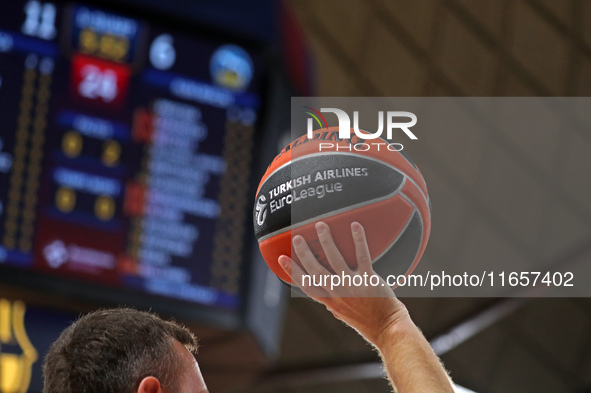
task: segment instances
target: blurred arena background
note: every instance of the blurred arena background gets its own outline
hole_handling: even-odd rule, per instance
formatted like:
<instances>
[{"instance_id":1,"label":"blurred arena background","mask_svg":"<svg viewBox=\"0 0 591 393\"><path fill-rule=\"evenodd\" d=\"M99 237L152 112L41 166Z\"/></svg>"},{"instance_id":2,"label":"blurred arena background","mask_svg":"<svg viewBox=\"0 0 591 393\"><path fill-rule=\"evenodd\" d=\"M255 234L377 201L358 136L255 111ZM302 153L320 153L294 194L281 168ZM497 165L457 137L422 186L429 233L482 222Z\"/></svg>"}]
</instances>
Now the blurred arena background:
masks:
<instances>
[{"instance_id":1,"label":"blurred arena background","mask_svg":"<svg viewBox=\"0 0 591 393\"><path fill-rule=\"evenodd\" d=\"M258 254L251 232L250 210L256 184L265 166L289 139L290 96L491 97L585 97L591 94L591 3L581 0L504 0L492 2L465 0L327 0L257 1L226 0L215 3L200 1L130 0L123 2L81 2L68 9L75 14L84 6L140 21L150 26L143 36L128 39L139 49L122 60L86 52L87 57L101 58L96 64L128 64L132 80L126 99L148 112L134 112L125 105L114 121L133 124L135 136L138 116L156 109L136 95L154 93L133 80L133 75L165 75L150 71L148 42L170 33L190 51L193 40L206 52L223 44L238 44L252 60L253 84L237 93L236 80L206 82L241 97L243 114L247 107L255 112L257 121L246 120L225 107L207 127L222 130L226 138L215 150L230 168L250 168L230 178L220 173L220 185L206 191L221 204L221 214L202 231L215 233L220 240L209 239L208 254L197 261L209 271L204 287L236 295L228 301L207 305L205 294L181 301L170 292L155 294L156 283L138 287L119 284L78 271L58 273L40 265L40 224L33 220L32 263L19 263L27 252L3 238L0 271L0 393L40 392L40 363L48 345L77 314L100 307L124 304L155 311L186 323L201 339L200 367L211 392L255 393L346 392L389 392L376 353L353 331L345 327L321 306L302 299L293 299L269 272ZM443 265L456 261L528 258L554 266L591 258L591 229L590 134L567 129L541 134L530 128L519 134L472 133L461 129L453 138L435 133L408 148L425 176L433 202L433 232L424 257ZM588 298L523 299L457 298L403 298L415 322L430 340L457 384L473 392L591 392L591 303ZM55 42L61 53L55 55L55 80L69 86L79 42L67 42L72 52L66 52L60 34L70 16L58 10L71 3L58 2L57 37L32 37L22 31L25 1L10 7L21 20L0 17L0 104L0 132L6 153L16 162L15 151L6 148L20 126L14 111L22 111L21 98L27 94L23 66L30 53L39 53L38 61L51 56L37 41ZM185 61L184 69L171 69L179 75L208 75L211 57L177 51L176 62ZM0 217L6 235L14 165L5 171L0 195L4 208ZM35 205L19 204L20 224L29 210L44 215L42 202L52 203L48 184ZM112 109L73 102L74 112L103 118ZM59 150L67 130L50 125L44 143ZM69 111L67 91L48 103L49 111ZM141 166L142 150L127 150L130 166ZM138 258L117 258L129 274ZM33 116L43 98L35 89L31 112ZM44 132L43 124L26 126L31 135ZM10 34L20 52L12 52L6 40ZM128 213L123 195L114 205ZM131 218L124 227L131 232L136 224ZM130 233L123 231L121 242L127 244ZM16 99L17 106L10 112L8 102ZM34 172L27 166L23 182ZM224 202L224 192L237 198ZM10 90L12 75L19 84ZM35 161L28 152L24 164ZM243 193L230 186L240 183ZM233 157L247 157L233 164Z\"/></svg>"}]
</instances>

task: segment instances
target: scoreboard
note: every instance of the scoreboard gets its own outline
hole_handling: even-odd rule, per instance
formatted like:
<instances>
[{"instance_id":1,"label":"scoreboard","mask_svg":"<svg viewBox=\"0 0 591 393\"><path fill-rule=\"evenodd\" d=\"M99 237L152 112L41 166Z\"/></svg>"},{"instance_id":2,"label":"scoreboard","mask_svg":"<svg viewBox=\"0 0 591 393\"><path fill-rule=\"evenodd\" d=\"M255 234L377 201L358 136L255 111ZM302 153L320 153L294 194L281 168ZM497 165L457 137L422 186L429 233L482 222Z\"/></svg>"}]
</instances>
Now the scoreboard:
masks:
<instances>
[{"instance_id":1,"label":"scoreboard","mask_svg":"<svg viewBox=\"0 0 591 393\"><path fill-rule=\"evenodd\" d=\"M177 26L131 16L90 4L55 1L17 0L3 3L0 15L0 281L27 271L48 280L65 280L83 292L85 285L163 298L229 310L239 310L243 296L247 223L254 141L261 111L262 84L261 55L256 49Z\"/></svg>"}]
</instances>

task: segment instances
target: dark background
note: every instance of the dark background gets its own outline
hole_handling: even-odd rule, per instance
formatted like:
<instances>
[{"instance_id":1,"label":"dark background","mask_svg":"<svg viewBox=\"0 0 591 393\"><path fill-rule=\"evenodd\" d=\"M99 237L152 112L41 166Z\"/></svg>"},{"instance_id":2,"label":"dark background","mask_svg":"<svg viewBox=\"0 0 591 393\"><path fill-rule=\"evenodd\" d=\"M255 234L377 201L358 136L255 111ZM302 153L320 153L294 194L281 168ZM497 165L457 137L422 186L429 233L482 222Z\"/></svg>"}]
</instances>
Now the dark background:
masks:
<instances>
[{"instance_id":1,"label":"dark background","mask_svg":"<svg viewBox=\"0 0 591 393\"><path fill-rule=\"evenodd\" d=\"M277 139L286 132L289 122L288 95L351 96L588 96L591 91L591 3L581 0L503 0L491 2L468 0L322 0L293 0L282 3L267 1L221 2L220 7L195 1L164 2L153 0L135 4L170 11L173 17L195 21L196 30L211 26L214 14L223 19L220 30L241 35L262 44L272 53L267 60L282 78L272 87L281 91L287 107L276 101L266 103L277 116L267 122L267 133ZM443 265L456 258L520 258L549 261L559 266L575 259L590 261L591 227L590 141L588 130L563 130L539 135L533 128L518 134L486 134L460 130L457 138L436 134L413 145L410 152L425 177L433 203L433 232L425 256ZM551 299L409 298L403 299L416 323L434 345L455 382L476 392L591 392L591 302L586 298ZM322 306L303 299L289 299L277 357L264 355L257 340L247 331L228 331L196 323L189 324L201 338L201 368L211 392L261 393L340 392L389 392L376 352L353 331L332 317ZM3 287L1 292L11 299L26 297L35 307L68 308L69 316L101 306L64 299L48 301L25 286ZM267 318L261 315L255 322L264 331ZM271 157L282 143L265 147Z\"/></svg>"}]
</instances>

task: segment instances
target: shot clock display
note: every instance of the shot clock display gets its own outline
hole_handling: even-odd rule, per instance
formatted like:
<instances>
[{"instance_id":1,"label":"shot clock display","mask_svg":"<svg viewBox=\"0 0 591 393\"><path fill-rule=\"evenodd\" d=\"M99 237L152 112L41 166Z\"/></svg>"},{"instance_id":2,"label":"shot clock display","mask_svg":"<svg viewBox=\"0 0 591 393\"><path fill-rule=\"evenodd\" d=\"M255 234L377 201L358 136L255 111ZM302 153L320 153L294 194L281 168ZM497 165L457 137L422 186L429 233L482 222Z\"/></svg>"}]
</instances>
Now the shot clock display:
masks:
<instances>
[{"instance_id":1,"label":"shot clock display","mask_svg":"<svg viewBox=\"0 0 591 393\"><path fill-rule=\"evenodd\" d=\"M18 0L4 3L0 15L0 271L26 271L79 283L96 284L137 294L147 294L231 310L240 307L245 229L253 140L261 106L261 73L257 53L234 43L201 36L185 30L81 3Z\"/></svg>"}]
</instances>

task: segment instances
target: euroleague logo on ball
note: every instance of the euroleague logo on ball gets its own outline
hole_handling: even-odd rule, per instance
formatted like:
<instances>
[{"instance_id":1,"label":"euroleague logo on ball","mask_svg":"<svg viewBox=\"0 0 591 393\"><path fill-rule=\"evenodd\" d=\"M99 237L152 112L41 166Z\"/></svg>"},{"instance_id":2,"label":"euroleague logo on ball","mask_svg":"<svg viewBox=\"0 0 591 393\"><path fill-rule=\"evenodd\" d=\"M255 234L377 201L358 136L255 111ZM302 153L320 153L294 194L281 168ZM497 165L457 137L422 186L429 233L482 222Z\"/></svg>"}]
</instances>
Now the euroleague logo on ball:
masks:
<instances>
[{"instance_id":1,"label":"euroleague logo on ball","mask_svg":"<svg viewBox=\"0 0 591 393\"><path fill-rule=\"evenodd\" d=\"M328 128L327 122L322 113L332 113L336 115L338 120L338 138L341 140L352 140L351 129L359 139L358 143L352 144L352 149L356 151L366 151L373 147L379 150L384 147L391 151L399 151L403 149L403 145L399 143L374 142L366 143L367 140L382 139L382 134L384 130L384 118L386 118L386 139L391 141L393 134L393 130L398 129L402 130L411 140L417 140L416 135L409 129L417 124L417 117L414 113L406 111L387 111L384 117L384 111L378 111L378 129L374 132L370 132L366 130L360 130L359 125L359 111L353 111L353 127L351 127L351 121L350 117L344 110L337 108L320 108L320 112L312 107L305 106L305 113L311 116L307 120L307 139L312 140L320 138L319 134L314 135L314 119L320 128ZM327 142L319 144L319 151L326 149L331 149L335 147L334 143ZM405 119L408 121L394 121L397 119Z\"/></svg>"},{"instance_id":2,"label":"euroleague logo on ball","mask_svg":"<svg viewBox=\"0 0 591 393\"><path fill-rule=\"evenodd\" d=\"M261 227L264 223L268 213L266 200L265 195L261 195L257 200L255 208L255 212L257 224Z\"/></svg>"}]
</instances>

